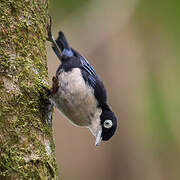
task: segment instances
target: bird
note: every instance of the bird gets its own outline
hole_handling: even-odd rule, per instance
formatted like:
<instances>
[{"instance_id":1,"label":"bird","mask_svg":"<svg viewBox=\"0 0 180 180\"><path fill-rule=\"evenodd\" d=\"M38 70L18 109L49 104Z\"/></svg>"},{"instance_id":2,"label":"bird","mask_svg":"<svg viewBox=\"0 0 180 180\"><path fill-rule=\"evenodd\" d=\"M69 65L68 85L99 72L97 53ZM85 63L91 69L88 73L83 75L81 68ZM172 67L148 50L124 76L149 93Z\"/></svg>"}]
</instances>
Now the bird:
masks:
<instances>
[{"instance_id":1,"label":"bird","mask_svg":"<svg viewBox=\"0 0 180 180\"><path fill-rule=\"evenodd\" d=\"M56 41L52 35L51 28L52 23L50 19L50 24L48 28L48 39L52 44L52 48L57 56L61 63L57 69L55 75L52 80L52 87L49 92L48 95L51 101L60 112L64 114L69 121L76 126L88 128L95 137L95 145L97 146L103 141L107 141L113 136L116 131L117 127L117 119L115 113L113 112L108 104L106 90L102 81L97 74L93 67L88 61L88 60L70 46L63 32L61 30Z\"/></svg>"}]
</instances>

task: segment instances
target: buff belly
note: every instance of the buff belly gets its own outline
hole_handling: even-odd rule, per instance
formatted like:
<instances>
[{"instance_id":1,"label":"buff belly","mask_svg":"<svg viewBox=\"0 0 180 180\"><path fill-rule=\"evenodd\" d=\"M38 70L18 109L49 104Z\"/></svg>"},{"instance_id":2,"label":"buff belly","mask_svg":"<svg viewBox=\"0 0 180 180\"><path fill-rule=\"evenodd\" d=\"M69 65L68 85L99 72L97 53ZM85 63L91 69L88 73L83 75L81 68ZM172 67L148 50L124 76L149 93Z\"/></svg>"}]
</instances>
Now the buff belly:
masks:
<instances>
[{"instance_id":1,"label":"buff belly","mask_svg":"<svg viewBox=\"0 0 180 180\"><path fill-rule=\"evenodd\" d=\"M54 103L59 110L74 124L78 126L85 126L87 127L91 125L93 121L97 121L99 125L101 110L97 108L97 101L94 96L93 93L93 89L87 84L85 82L82 76L80 69L76 68L75 68L70 71L67 72L63 71L59 73L58 78L58 85L59 87L56 93L55 92L51 98Z\"/></svg>"}]
</instances>

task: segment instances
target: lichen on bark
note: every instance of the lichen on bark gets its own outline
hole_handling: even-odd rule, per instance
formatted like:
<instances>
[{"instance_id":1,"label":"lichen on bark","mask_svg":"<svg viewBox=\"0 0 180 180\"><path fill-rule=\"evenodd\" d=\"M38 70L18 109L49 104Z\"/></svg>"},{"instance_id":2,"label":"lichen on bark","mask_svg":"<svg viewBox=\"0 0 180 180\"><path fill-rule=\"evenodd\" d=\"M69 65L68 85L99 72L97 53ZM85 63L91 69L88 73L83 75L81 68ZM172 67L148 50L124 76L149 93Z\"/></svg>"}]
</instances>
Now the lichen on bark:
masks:
<instances>
[{"instance_id":1,"label":"lichen on bark","mask_svg":"<svg viewBox=\"0 0 180 180\"><path fill-rule=\"evenodd\" d=\"M17 0L1 0L0 5L0 179L57 179L57 168L55 158L51 123L47 113L48 100L43 87L48 85L47 63L46 56L46 49L45 44L47 36L46 28L48 21L48 0Z\"/></svg>"}]
</instances>

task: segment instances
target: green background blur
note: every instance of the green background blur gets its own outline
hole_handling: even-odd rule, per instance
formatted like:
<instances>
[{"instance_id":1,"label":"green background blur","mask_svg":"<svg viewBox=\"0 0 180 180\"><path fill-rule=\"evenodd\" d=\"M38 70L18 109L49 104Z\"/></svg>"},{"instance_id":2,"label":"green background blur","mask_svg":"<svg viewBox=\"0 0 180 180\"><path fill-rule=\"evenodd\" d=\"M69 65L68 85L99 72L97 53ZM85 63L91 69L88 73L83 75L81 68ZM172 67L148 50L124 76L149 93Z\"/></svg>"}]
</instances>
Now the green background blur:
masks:
<instances>
[{"instance_id":1,"label":"green background blur","mask_svg":"<svg viewBox=\"0 0 180 180\"><path fill-rule=\"evenodd\" d=\"M53 124L55 133L56 153L60 171L60 177L65 180L133 180L180 180L180 97L179 93L180 89L180 68L180 1L176 0L169 1L165 0L140 0L75 0L51 0L50 5L50 13L53 18L53 31L55 38L60 29L64 32L73 48L81 52L90 62L95 68L106 86L108 93L109 101L119 120L117 133L110 141L104 142L98 147L94 147L95 139L87 129L79 128L73 126L56 110ZM59 64L59 62L52 51L49 43L47 44L48 54L48 62L50 82Z\"/></svg>"}]
</instances>

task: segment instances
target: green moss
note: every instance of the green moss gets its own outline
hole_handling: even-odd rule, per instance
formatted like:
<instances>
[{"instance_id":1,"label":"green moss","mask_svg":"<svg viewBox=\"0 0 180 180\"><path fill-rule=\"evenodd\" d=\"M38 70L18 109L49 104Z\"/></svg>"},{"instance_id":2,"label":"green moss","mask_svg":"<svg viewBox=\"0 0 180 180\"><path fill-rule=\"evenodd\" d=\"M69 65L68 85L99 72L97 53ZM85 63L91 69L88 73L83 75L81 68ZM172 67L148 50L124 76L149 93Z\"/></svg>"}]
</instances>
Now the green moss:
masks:
<instances>
[{"instance_id":1,"label":"green moss","mask_svg":"<svg viewBox=\"0 0 180 180\"><path fill-rule=\"evenodd\" d=\"M7 179L12 177L16 177L20 179L57 179L57 168L55 160L53 139L52 134L52 127L46 123L45 119L47 115L47 108L46 108L48 100L43 87L48 85L48 80L45 43L46 39L46 30L48 14L47 2L43 0L38 1L26 0L19 0L18 2L14 0L2 0L0 4L0 86L0 166L0 179ZM51 154L48 154L45 142L46 141L50 142Z\"/></svg>"}]
</instances>

